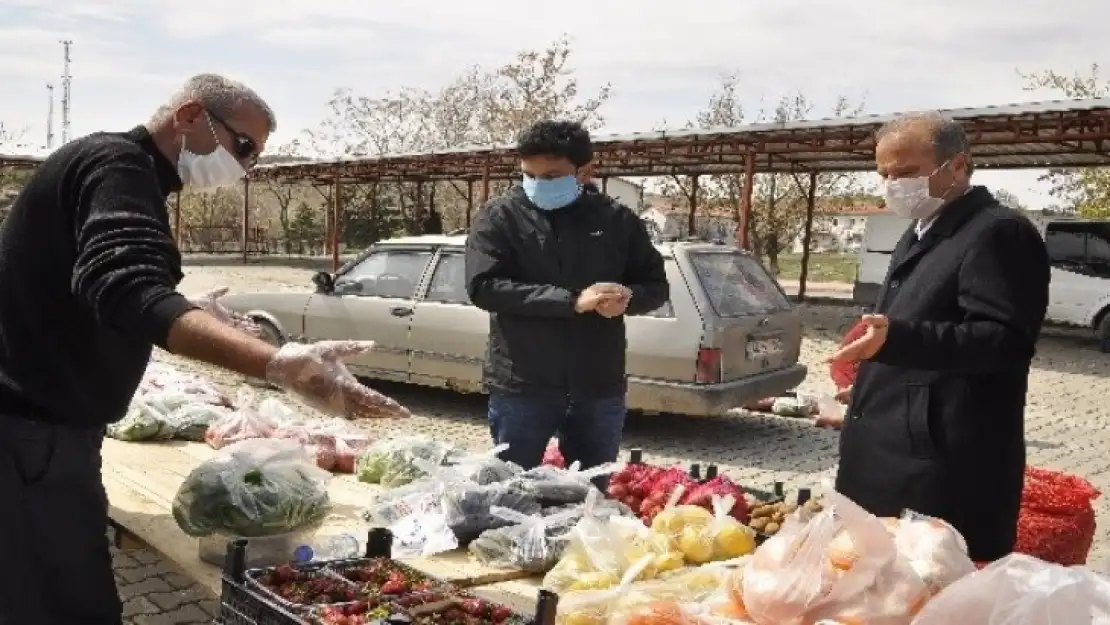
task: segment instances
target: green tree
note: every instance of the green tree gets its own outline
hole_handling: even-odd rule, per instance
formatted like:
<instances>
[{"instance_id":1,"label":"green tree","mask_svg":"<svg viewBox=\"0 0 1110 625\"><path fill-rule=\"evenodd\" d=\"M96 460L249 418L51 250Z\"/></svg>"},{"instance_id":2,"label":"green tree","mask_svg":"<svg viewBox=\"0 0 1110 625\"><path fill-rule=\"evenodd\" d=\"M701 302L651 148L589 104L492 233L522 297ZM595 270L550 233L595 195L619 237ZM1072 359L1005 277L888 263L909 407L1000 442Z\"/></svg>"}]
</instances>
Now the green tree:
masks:
<instances>
[{"instance_id":1,"label":"green tree","mask_svg":"<svg viewBox=\"0 0 1110 625\"><path fill-rule=\"evenodd\" d=\"M1090 218L1110 218L1110 168L1053 168L1039 178L1050 184L1050 194L1058 200L1062 209L1068 212ZM1110 96L1110 82L1103 78L1098 64L1092 64L1083 72L1076 72L1070 75L1051 70L1029 73L1018 72L1025 82L1024 88L1029 91L1048 89L1056 91L1068 98L1096 98Z\"/></svg>"},{"instance_id":2,"label":"green tree","mask_svg":"<svg viewBox=\"0 0 1110 625\"><path fill-rule=\"evenodd\" d=\"M321 247L325 233L320 211L312 207L305 201L301 201L295 208L288 235L291 251L302 254L311 254Z\"/></svg>"}]
</instances>

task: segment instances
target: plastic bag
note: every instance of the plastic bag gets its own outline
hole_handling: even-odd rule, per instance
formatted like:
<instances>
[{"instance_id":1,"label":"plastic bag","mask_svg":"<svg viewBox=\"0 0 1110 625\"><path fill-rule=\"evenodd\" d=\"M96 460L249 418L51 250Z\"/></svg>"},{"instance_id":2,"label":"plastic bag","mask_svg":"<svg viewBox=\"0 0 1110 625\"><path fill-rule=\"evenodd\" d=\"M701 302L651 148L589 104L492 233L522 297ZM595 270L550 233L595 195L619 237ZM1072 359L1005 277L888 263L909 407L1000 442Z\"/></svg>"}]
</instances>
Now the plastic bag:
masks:
<instances>
[{"instance_id":1,"label":"plastic bag","mask_svg":"<svg viewBox=\"0 0 1110 625\"><path fill-rule=\"evenodd\" d=\"M605 625L611 613L622 596L628 593L634 581L641 577L644 571L651 565L652 555L644 555L628 567L622 577L618 578L612 586L602 589L587 589L561 594L555 621L557 625Z\"/></svg>"},{"instance_id":2,"label":"plastic bag","mask_svg":"<svg viewBox=\"0 0 1110 625\"><path fill-rule=\"evenodd\" d=\"M484 531L507 526L512 522L492 513L493 508L504 508L526 515L533 515L541 513L541 505L535 498L509 485L503 484L480 485L474 482L460 481L453 486L444 488L441 497L442 510L449 526L461 544L466 544L475 539Z\"/></svg>"},{"instance_id":3,"label":"plastic bag","mask_svg":"<svg viewBox=\"0 0 1110 625\"><path fill-rule=\"evenodd\" d=\"M487 452L474 454L459 450L450 450L444 460L444 464L451 467L457 473L468 480L484 485L506 481L519 474L523 471L521 467L513 463L502 460L497 456L510 447L506 444L496 446Z\"/></svg>"},{"instance_id":4,"label":"plastic bag","mask_svg":"<svg viewBox=\"0 0 1110 625\"><path fill-rule=\"evenodd\" d=\"M931 594L936 594L953 583L976 570L969 556L965 539L946 521L907 511L893 528L896 548L926 585Z\"/></svg>"},{"instance_id":5,"label":"plastic bag","mask_svg":"<svg viewBox=\"0 0 1110 625\"><path fill-rule=\"evenodd\" d=\"M196 396L176 390L157 390L136 396L132 401L123 419L108 426L106 433L110 437L125 441L177 440L202 441L208 427L229 415L230 409L202 401Z\"/></svg>"},{"instance_id":6,"label":"plastic bag","mask_svg":"<svg viewBox=\"0 0 1110 625\"><path fill-rule=\"evenodd\" d=\"M560 469L554 466L542 465L519 474L510 481L511 484L534 497L546 505L557 505L583 503L590 491L595 489L592 479L613 473L619 467L614 462L586 470L580 470L580 463L574 462L566 469Z\"/></svg>"},{"instance_id":7,"label":"plastic bag","mask_svg":"<svg viewBox=\"0 0 1110 625\"><path fill-rule=\"evenodd\" d=\"M1082 567L1067 568L1022 554L1012 554L954 583L924 607L913 621L913 625L950 625L958 623L981 625L1110 625L1110 581Z\"/></svg>"},{"instance_id":8,"label":"plastic bag","mask_svg":"<svg viewBox=\"0 0 1110 625\"><path fill-rule=\"evenodd\" d=\"M414 463L418 459L440 465L452 448L425 436L410 436L380 440L372 445L357 459L355 471L360 481L379 484L391 488L408 484L428 475Z\"/></svg>"},{"instance_id":9,"label":"plastic bag","mask_svg":"<svg viewBox=\"0 0 1110 625\"><path fill-rule=\"evenodd\" d=\"M1080 477L1057 471L1027 467L1025 477L1015 552L1028 554L1046 561L1066 565L1085 565L1097 525L1092 502L1101 494L1091 483Z\"/></svg>"},{"instance_id":10,"label":"plastic bag","mask_svg":"<svg viewBox=\"0 0 1110 625\"><path fill-rule=\"evenodd\" d=\"M191 536L205 536L215 533L245 537L265 537L313 527L324 519L331 509L327 490L330 474L317 468L303 448L293 442L269 439L253 439L233 444L196 468L185 478L174 499L173 514L180 528Z\"/></svg>"},{"instance_id":11,"label":"plastic bag","mask_svg":"<svg viewBox=\"0 0 1110 625\"><path fill-rule=\"evenodd\" d=\"M224 407L231 407L231 403L228 397L208 379L201 376L184 372L171 365L160 362L151 361L148 365L136 393L136 398L143 398L147 395L166 392L188 395L192 402Z\"/></svg>"},{"instance_id":12,"label":"plastic bag","mask_svg":"<svg viewBox=\"0 0 1110 625\"><path fill-rule=\"evenodd\" d=\"M283 423L270 416L264 415L255 408L254 394L248 389L244 388L239 391L236 401L237 409L209 427L204 436L205 441L213 448L220 449L230 444L240 441L270 437Z\"/></svg>"},{"instance_id":13,"label":"plastic bag","mask_svg":"<svg viewBox=\"0 0 1110 625\"><path fill-rule=\"evenodd\" d=\"M736 500L731 495L726 497L714 496L712 502L714 512L708 513L701 507L687 505L669 506L653 519L652 529L670 537L675 548L682 553L687 563L702 564L715 560L728 560L751 554L756 548L756 533L730 515ZM676 494L681 498L681 491L676 489Z\"/></svg>"},{"instance_id":14,"label":"plastic bag","mask_svg":"<svg viewBox=\"0 0 1110 625\"><path fill-rule=\"evenodd\" d=\"M804 524L796 514L788 517L781 530L756 551L738 581L740 587L734 590L737 605L757 623L774 623L784 625L802 625L823 619L872 625L905 625L930 596L926 585L896 548L893 536L886 523L870 514L845 497L833 491L825 495L825 509Z\"/></svg>"},{"instance_id":15,"label":"plastic bag","mask_svg":"<svg viewBox=\"0 0 1110 625\"><path fill-rule=\"evenodd\" d=\"M603 589L617 584L628 568L647 554L653 557L641 570L641 576L647 579L681 568L684 563L682 555L673 549L671 542L667 537L653 532L637 519L615 516L604 517L590 512L594 507L593 500L601 497L600 491L593 490L586 504L587 512L569 533L569 542L563 555L553 569L544 577L543 587L560 594L569 590Z\"/></svg>"},{"instance_id":16,"label":"plastic bag","mask_svg":"<svg viewBox=\"0 0 1110 625\"><path fill-rule=\"evenodd\" d=\"M570 521L581 518L582 509L566 509L547 515L527 515L507 508L495 507L490 510L492 515L513 524L506 527L485 531L469 545L469 550L478 561L493 567L540 573L550 570L557 562L564 550Z\"/></svg>"}]
</instances>

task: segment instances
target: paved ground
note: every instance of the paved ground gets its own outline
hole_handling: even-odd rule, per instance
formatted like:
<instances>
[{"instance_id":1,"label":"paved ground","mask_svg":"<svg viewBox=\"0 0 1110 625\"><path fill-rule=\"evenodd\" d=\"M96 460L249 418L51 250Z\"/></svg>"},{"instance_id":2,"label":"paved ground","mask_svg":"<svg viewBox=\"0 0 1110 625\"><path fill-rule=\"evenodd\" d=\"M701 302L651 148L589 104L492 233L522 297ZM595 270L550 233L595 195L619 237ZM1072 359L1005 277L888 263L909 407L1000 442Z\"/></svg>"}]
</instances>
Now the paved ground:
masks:
<instances>
[{"instance_id":1,"label":"paved ground","mask_svg":"<svg viewBox=\"0 0 1110 625\"><path fill-rule=\"evenodd\" d=\"M759 488L781 479L796 487L814 485L831 475L836 461L837 434L813 428L805 421L755 415L740 415L729 418L692 420L656 417L643 418L627 424L625 446L644 448L648 461L660 463L715 463L734 476ZM1036 465L1062 469L1084 475L1110 494L1110 383L1110 357L1099 353L1094 342L1077 331L1052 331L1041 343L1031 376L1027 425L1030 459ZM211 598L149 552L131 552L117 556L116 569L127 616L132 623L210 623L213 604ZM482 448L489 445L482 399L396 386L382 387L409 407L416 416L404 424L407 431L422 431ZM237 290L282 290L308 288L311 271L262 267L189 267L182 289L187 293L225 284ZM823 361L858 313L849 307L805 307L807 333L801 359L811 367L811 375L801 390L820 394L832 391ZM1101 569L1110 555L1110 500L1097 501L1100 526L1091 562ZM232 389L241 383L235 377L199 368ZM368 428L380 435L389 434L396 425L386 424Z\"/></svg>"}]
</instances>

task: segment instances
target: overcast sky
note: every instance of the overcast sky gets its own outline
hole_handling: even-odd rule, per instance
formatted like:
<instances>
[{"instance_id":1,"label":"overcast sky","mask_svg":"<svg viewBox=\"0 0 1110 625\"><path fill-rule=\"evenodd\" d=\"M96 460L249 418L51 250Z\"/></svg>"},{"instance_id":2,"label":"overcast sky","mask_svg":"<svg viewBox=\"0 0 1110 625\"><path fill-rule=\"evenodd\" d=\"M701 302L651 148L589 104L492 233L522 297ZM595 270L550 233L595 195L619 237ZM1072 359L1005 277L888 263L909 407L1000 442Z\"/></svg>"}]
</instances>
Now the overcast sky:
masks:
<instances>
[{"instance_id":1,"label":"overcast sky","mask_svg":"<svg viewBox=\"0 0 1110 625\"><path fill-rule=\"evenodd\" d=\"M475 64L491 66L507 61L521 48L541 48L564 33L572 38L574 67L585 92L611 81L615 94L604 111L608 123L602 132L648 131L664 119L676 126L697 114L724 73L738 72L751 107L801 89L817 104L816 116L825 116L837 95L866 100L869 113L987 105L1057 98L1058 94L1024 92L1017 71L1050 68L1071 73L1105 58L1110 3L1093 0L851 0L637 0L561 0L554 2L411 0L384 2L344 0L189 0L73 0L60 4L36 0L0 0L0 123L27 130L29 142L44 145L47 110L46 82L54 82L59 98L63 38L73 39L72 134L76 136L103 129L125 129L145 120L186 76L212 70L245 80L270 101L279 118L278 144L320 121L330 94L339 86L373 97L405 85L435 89ZM1035 208L1048 201L1033 173L977 173L982 182L1007 188ZM60 111L55 114L55 133L60 135Z\"/></svg>"}]
</instances>

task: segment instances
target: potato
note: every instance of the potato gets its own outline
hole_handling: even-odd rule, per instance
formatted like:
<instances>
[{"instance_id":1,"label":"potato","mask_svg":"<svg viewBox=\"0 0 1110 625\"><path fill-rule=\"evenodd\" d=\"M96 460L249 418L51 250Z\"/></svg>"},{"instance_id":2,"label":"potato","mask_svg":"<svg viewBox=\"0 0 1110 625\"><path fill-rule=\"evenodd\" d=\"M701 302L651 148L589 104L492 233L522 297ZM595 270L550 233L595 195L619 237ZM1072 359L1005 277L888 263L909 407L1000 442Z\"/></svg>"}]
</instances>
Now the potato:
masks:
<instances>
[{"instance_id":1,"label":"potato","mask_svg":"<svg viewBox=\"0 0 1110 625\"><path fill-rule=\"evenodd\" d=\"M752 518L749 525L751 528L757 531L763 531L770 521L768 517L761 517L757 518Z\"/></svg>"},{"instance_id":2,"label":"potato","mask_svg":"<svg viewBox=\"0 0 1110 625\"><path fill-rule=\"evenodd\" d=\"M775 534L780 528L780 524L772 522L767 524L764 529L764 533L769 534Z\"/></svg>"},{"instance_id":3,"label":"potato","mask_svg":"<svg viewBox=\"0 0 1110 625\"><path fill-rule=\"evenodd\" d=\"M766 517L771 516L774 512L773 506L768 505L764 505L753 509L750 516L754 519Z\"/></svg>"}]
</instances>

